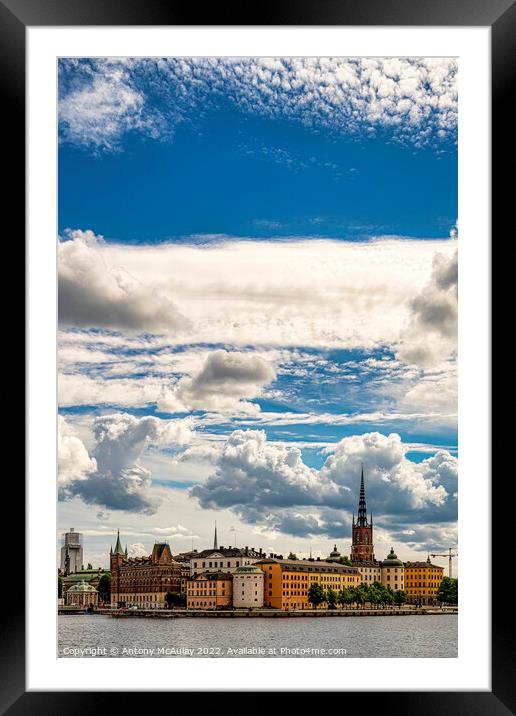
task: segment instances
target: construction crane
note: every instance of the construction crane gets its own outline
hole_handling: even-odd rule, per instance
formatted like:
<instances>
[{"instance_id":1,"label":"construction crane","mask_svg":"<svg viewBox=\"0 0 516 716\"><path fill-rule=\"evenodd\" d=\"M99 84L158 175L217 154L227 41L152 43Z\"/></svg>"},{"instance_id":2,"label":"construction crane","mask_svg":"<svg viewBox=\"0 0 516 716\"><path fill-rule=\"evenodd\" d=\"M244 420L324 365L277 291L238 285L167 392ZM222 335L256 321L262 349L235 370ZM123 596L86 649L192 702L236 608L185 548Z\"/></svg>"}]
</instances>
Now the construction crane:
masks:
<instances>
[{"instance_id":1,"label":"construction crane","mask_svg":"<svg viewBox=\"0 0 516 716\"><path fill-rule=\"evenodd\" d=\"M451 579L452 575L452 558L456 557L458 556L458 552L453 553L451 546L448 550L448 553L444 554L431 554L430 556L434 558L437 557L448 557L449 561L449 576Z\"/></svg>"}]
</instances>

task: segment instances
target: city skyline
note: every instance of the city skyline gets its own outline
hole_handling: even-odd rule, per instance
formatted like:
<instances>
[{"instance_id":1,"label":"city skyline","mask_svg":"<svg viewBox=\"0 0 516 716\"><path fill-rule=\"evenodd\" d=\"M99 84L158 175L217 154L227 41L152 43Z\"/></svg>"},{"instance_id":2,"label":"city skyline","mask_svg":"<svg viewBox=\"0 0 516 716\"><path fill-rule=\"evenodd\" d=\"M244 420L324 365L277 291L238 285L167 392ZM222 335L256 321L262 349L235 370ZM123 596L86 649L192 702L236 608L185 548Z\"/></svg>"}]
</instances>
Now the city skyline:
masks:
<instances>
[{"instance_id":1,"label":"city skyline","mask_svg":"<svg viewBox=\"0 0 516 716\"><path fill-rule=\"evenodd\" d=\"M207 58L61 60L59 64L59 486L58 536L72 525L85 536L85 562L107 566L109 537L119 528L133 554L148 554L154 540L168 540L174 553L210 544L214 521L218 523L219 543L261 546L268 552L326 555L335 542L347 553L362 463L375 522L375 543L379 558L393 546L404 561L457 546L457 63L452 59L276 58L253 59Z\"/></svg>"}]
</instances>

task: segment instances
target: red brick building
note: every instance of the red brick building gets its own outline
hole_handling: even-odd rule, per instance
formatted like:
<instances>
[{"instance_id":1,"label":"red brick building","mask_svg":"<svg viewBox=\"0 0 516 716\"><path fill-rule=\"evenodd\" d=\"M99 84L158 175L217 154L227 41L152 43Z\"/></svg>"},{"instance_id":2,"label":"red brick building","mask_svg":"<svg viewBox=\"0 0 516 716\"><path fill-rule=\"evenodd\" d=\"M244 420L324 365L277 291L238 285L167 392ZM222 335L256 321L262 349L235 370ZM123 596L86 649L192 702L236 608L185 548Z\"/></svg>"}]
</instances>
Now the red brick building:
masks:
<instances>
[{"instance_id":1,"label":"red brick building","mask_svg":"<svg viewBox=\"0 0 516 716\"><path fill-rule=\"evenodd\" d=\"M181 565L173 559L170 548L169 543L156 543L151 554L147 557L128 558L127 548L123 551L118 533L115 548L110 550L111 592L111 607L122 607L137 606L141 608L163 608L165 604L165 593L170 592L181 592Z\"/></svg>"}]
</instances>

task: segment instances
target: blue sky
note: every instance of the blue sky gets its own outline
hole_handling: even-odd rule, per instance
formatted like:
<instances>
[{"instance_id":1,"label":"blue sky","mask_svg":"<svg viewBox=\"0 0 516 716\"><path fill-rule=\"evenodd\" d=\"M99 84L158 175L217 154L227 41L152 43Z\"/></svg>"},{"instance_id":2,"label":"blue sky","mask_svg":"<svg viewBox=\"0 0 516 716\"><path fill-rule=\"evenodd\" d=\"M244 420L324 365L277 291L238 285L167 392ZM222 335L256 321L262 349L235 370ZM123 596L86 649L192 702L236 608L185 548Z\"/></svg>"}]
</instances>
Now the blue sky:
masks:
<instances>
[{"instance_id":1,"label":"blue sky","mask_svg":"<svg viewBox=\"0 0 516 716\"><path fill-rule=\"evenodd\" d=\"M363 463L377 525L377 555L394 545L403 559L456 544L457 427L456 422L457 219L456 68L454 60L267 59L215 60L63 60L60 65L59 224L60 491L59 532L72 524L86 534L92 561L106 562L110 535L121 527L134 554L146 553L155 538L168 538L177 550L208 544L214 519L227 533L268 549L326 554L336 539L347 552L350 512L356 507L359 466Z\"/></svg>"}]
</instances>

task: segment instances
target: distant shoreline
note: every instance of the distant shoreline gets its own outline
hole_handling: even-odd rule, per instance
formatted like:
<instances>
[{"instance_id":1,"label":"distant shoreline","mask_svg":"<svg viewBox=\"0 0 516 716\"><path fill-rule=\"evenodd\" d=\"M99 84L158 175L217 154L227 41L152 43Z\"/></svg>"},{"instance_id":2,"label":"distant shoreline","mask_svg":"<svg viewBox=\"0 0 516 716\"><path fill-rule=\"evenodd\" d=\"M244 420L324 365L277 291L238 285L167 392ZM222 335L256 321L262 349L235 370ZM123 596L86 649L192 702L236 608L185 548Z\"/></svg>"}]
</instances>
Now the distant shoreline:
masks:
<instances>
[{"instance_id":1,"label":"distant shoreline","mask_svg":"<svg viewBox=\"0 0 516 716\"><path fill-rule=\"evenodd\" d=\"M92 612L91 616L103 615L115 618L158 618L162 619L171 618L255 618L291 618L295 617L306 618L334 617L399 616L424 615L445 615L458 613L458 607L446 607L442 609L433 607L426 608L378 609L314 610L292 610L288 611L280 610L244 610L240 609L230 610L166 610L162 609L134 610L104 610ZM83 611L60 611L59 615L85 614Z\"/></svg>"}]
</instances>

